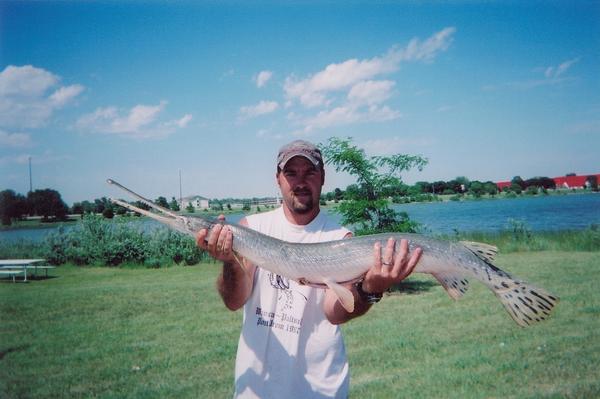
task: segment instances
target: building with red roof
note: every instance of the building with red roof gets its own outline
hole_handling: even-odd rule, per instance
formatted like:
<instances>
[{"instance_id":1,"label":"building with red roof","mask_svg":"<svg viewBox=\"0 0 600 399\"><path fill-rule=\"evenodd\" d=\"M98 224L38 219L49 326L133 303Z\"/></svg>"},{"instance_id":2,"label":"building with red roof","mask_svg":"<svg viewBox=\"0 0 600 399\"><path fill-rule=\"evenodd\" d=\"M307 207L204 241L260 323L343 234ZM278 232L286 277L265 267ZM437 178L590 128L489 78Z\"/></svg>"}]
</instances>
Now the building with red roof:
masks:
<instances>
[{"instance_id":1,"label":"building with red roof","mask_svg":"<svg viewBox=\"0 0 600 399\"><path fill-rule=\"evenodd\" d=\"M600 174L585 175L581 175L569 174L569 175L557 177L553 177L557 189L580 189L589 188L591 185L589 181L589 177L595 176L597 183L600 183ZM507 187L510 187L512 183L511 181L504 181L495 183L500 191Z\"/></svg>"}]
</instances>

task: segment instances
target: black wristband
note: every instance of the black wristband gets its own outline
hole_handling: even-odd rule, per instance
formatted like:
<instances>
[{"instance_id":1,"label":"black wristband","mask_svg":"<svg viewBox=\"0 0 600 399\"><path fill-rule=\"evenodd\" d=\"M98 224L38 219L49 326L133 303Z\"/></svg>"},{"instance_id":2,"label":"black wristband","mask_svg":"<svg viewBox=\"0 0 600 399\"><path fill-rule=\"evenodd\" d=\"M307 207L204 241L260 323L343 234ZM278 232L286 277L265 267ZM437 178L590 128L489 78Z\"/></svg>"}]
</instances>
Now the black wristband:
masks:
<instances>
[{"instance_id":1,"label":"black wristband","mask_svg":"<svg viewBox=\"0 0 600 399\"><path fill-rule=\"evenodd\" d=\"M369 304L374 304L380 301L382 297L382 293L368 293L364 291L362 285L363 281L362 280L358 282L355 285L357 292L363 301Z\"/></svg>"}]
</instances>

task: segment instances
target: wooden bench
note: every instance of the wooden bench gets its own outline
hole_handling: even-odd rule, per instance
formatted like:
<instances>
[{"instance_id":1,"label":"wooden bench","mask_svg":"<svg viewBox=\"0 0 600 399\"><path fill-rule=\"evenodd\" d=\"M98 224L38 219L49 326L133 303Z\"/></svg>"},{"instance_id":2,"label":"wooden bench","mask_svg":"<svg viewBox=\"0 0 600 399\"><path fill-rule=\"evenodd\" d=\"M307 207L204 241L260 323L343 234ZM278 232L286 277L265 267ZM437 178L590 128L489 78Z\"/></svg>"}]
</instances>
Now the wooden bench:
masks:
<instances>
[{"instance_id":1,"label":"wooden bench","mask_svg":"<svg viewBox=\"0 0 600 399\"><path fill-rule=\"evenodd\" d=\"M0 275L8 275L10 278L12 275L13 283L17 282L16 281L16 275L22 275L24 272L24 270L0 270Z\"/></svg>"}]
</instances>

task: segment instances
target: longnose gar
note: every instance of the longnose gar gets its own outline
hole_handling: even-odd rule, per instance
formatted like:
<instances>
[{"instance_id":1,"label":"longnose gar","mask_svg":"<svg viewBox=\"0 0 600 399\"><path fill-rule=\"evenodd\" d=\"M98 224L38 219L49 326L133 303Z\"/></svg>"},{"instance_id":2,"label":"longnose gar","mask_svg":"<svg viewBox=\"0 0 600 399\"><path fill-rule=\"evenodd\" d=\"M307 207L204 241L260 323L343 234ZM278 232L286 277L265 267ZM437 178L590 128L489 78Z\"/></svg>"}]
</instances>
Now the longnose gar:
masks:
<instances>
[{"instance_id":1,"label":"longnose gar","mask_svg":"<svg viewBox=\"0 0 600 399\"><path fill-rule=\"evenodd\" d=\"M352 312L354 308L354 296L343 284L360 280L373 264L373 247L376 242L385 242L390 236L396 240L407 239L410 251L420 247L424 251L413 272L432 274L454 300L465 294L469 283L466 277L472 277L485 285L496 295L515 322L523 327L546 319L557 302L559 298L544 290L512 277L493 264L497 248L487 244L471 242L450 242L415 234L380 234L356 237L335 241L307 244L285 242L260 233L241 225L227 223L233 234L233 249L236 254L269 271L304 284L327 287L333 290L346 310ZM152 202L109 178L108 183L119 187L163 215L147 211L120 200L110 199L115 203L131 210L150 217L182 233L195 237L201 229L208 229L220 222L196 216L189 217L179 215Z\"/></svg>"}]
</instances>

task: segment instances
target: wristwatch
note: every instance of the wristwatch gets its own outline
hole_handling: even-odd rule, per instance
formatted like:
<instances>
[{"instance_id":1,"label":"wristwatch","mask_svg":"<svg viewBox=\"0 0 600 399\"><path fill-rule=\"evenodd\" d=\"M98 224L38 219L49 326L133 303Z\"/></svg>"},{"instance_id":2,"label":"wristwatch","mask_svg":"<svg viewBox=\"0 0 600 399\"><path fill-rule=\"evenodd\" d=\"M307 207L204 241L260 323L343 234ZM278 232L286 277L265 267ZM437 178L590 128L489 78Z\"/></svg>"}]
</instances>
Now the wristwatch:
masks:
<instances>
[{"instance_id":1,"label":"wristwatch","mask_svg":"<svg viewBox=\"0 0 600 399\"><path fill-rule=\"evenodd\" d=\"M374 304L380 301L382 297L382 293L368 293L364 291L362 286L363 280L358 281L355 285L357 292L362 299L364 301L369 304Z\"/></svg>"}]
</instances>

